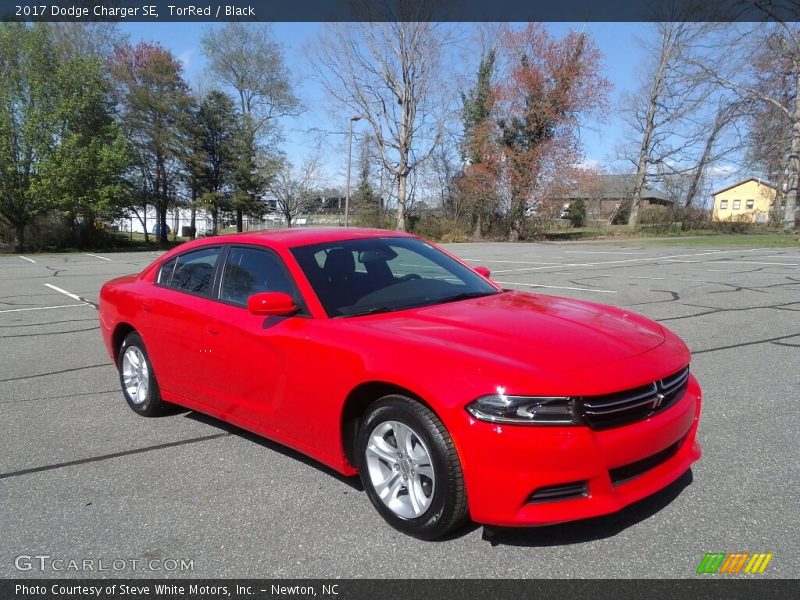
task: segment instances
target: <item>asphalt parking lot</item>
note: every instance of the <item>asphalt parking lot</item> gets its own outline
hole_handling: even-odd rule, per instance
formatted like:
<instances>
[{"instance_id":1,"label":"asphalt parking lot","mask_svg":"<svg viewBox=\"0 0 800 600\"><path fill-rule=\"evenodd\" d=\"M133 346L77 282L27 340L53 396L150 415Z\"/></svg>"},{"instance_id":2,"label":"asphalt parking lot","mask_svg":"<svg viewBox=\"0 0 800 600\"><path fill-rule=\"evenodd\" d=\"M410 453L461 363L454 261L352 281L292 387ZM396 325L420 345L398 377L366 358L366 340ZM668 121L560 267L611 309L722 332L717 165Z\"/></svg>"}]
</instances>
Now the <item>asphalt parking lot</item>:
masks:
<instances>
[{"instance_id":1,"label":"asphalt parking lot","mask_svg":"<svg viewBox=\"0 0 800 600\"><path fill-rule=\"evenodd\" d=\"M264 577L692 577L705 552L770 552L775 554L763 577L797 577L800 572L800 486L800 249L642 247L609 243L520 244L454 244L447 248L474 264L490 267L494 279L506 287L586 299L625 307L656 319L682 336L694 353L692 369L704 387L705 409L700 431L705 457L672 487L613 516L539 529L489 530L473 525L451 539L433 543L407 538L384 524L355 480L344 479L289 450L192 412L178 412L154 419L139 418L127 407L100 337L94 306L103 281L144 268L158 253L61 254L0 257L0 577L93 576L92 572L19 571L14 564L19 555L48 555L55 559L192 560L192 571L133 571L129 563L117 576Z\"/></svg>"}]
</instances>

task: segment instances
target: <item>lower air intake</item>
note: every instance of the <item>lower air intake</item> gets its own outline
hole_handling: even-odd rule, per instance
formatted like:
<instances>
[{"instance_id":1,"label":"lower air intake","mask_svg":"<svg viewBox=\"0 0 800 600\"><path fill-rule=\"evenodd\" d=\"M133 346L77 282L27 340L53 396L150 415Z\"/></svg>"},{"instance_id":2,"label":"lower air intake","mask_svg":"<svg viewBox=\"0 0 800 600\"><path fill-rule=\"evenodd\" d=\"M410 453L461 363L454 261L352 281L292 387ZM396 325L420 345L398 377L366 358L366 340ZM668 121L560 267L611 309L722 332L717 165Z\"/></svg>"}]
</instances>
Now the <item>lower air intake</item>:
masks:
<instances>
[{"instance_id":1,"label":"lower air intake","mask_svg":"<svg viewBox=\"0 0 800 600\"><path fill-rule=\"evenodd\" d=\"M526 503L536 503L560 501L588 496L588 482L584 481L568 483L542 487L537 489L529 495Z\"/></svg>"}]
</instances>

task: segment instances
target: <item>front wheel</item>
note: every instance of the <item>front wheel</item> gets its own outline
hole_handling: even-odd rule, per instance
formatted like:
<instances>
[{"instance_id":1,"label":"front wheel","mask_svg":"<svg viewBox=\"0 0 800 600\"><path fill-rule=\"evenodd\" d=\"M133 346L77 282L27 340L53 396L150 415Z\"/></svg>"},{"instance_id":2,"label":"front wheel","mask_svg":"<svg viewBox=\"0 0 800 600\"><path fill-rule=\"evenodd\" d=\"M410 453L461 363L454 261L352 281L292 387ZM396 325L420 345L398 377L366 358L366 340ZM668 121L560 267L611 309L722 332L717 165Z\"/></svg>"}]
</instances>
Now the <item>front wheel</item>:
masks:
<instances>
[{"instance_id":1,"label":"front wheel","mask_svg":"<svg viewBox=\"0 0 800 600\"><path fill-rule=\"evenodd\" d=\"M404 533L423 539L436 539L456 529L467 518L467 501L461 466L453 441L445 427L432 411L418 402L404 396L392 395L383 398L371 406L362 421L358 436L358 466L362 483L373 505L388 523Z\"/></svg>"},{"instance_id":2,"label":"front wheel","mask_svg":"<svg viewBox=\"0 0 800 600\"><path fill-rule=\"evenodd\" d=\"M144 343L139 334L131 331L125 338L120 349L118 360L120 380L124 396L130 408L140 415L150 417L159 414L163 406L158 383Z\"/></svg>"}]
</instances>

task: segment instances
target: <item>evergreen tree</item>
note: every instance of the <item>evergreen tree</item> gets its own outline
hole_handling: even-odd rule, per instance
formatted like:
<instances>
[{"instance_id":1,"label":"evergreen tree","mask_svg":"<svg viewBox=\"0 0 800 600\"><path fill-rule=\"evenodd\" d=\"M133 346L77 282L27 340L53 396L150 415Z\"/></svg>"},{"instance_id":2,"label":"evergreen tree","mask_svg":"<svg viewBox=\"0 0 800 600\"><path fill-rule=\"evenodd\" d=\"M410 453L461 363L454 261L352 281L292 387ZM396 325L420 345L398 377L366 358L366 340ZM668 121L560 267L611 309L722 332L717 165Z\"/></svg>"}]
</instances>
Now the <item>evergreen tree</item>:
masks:
<instances>
[{"instance_id":1,"label":"evergreen tree","mask_svg":"<svg viewBox=\"0 0 800 600\"><path fill-rule=\"evenodd\" d=\"M217 234L220 210L229 210L237 164L235 145L237 129L236 115L233 103L229 96L217 89L207 94L201 101L193 120L191 148L189 162L190 178L199 204L209 209L212 216L212 233Z\"/></svg>"}]
</instances>

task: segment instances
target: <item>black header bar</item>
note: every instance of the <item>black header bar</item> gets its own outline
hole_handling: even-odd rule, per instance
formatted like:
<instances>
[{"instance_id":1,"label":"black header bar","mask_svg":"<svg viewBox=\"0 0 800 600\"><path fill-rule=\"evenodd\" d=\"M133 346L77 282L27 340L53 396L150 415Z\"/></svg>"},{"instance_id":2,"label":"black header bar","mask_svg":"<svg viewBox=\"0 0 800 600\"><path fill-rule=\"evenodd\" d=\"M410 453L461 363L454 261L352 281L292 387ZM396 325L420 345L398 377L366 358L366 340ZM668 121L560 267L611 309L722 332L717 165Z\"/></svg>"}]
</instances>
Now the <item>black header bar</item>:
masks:
<instances>
[{"instance_id":1,"label":"black header bar","mask_svg":"<svg viewBox=\"0 0 800 600\"><path fill-rule=\"evenodd\" d=\"M800 0L298 0L0 0L0 19L34 22L44 21L211 22L239 21L268 22L372 21L515 22L642 22L665 21L722 22L800 21Z\"/></svg>"}]
</instances>

